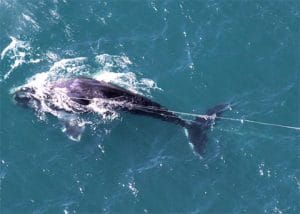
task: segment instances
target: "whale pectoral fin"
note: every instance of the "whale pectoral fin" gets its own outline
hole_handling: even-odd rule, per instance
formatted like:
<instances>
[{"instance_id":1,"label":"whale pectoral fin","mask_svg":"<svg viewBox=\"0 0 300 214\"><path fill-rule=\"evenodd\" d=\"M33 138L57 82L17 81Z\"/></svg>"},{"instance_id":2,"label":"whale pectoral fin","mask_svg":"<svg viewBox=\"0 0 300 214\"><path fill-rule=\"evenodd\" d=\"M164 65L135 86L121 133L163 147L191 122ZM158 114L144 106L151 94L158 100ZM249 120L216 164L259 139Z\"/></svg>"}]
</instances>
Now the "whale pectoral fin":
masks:
<instances>
[{"instance_id":1,"label":"whale pectoral fin","mask_svg":"<svg viewBox=\"0 0 300 214\"><path fill-rule=\"evenodd\" d=\"M67 134L68 138L74 141L80 141L80 140L85 129L85 123L82 122L77 120L78 119L71 119L67 120L63 120L63 126L62 131Z\"/></svg>"}]
</instances>

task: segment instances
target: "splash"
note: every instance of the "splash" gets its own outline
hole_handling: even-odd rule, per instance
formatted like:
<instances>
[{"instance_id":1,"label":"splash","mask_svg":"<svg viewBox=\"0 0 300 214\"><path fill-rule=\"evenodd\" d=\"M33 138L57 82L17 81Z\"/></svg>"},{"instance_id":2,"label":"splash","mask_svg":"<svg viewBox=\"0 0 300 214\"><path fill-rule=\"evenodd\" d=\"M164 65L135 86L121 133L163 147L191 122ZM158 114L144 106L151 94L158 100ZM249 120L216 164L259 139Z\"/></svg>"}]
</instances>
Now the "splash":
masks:
<instances>
[{"instance_id":1,"label":"splash","mask_svg":"<svg viewBox=\"0 0 300 214\"><path fill-rule=\"evenodd\" d=\"M133 72L119 73L107 71L102 71L92 76L96 79L100 81L103 81L115 84L132 91L136 93L150 97L151 97L151 90L161 90L153 80L145 78L141 78L139 81L138 78Z\"/></svg>"},{"instance_id":2,"label":"splash","mask_svg":"<svg viewBox=\"0 0 300 214\"><path fill-rule=\"evenodd\" d=\"M77 75L88 75L88 65L86 64L87 58L85 57L79 57L75 58L63 59L56 62L54 64L50 69L48 73L49 73L50 76L57 76L57 77Z\"/></svg>"},{"instance_id":3,"label":"splash","mask_svg":"<svg viewBox=\"0 0 300 214\"><path fill-rule=\"evenodd\" d=\"M140 94L151 97L151 90L161 90L153 80L145 78L140 78L134 73L130 71L130 66L133 64L130 59L126 56L122 56L105 54L95 56L95 61L99 66L99 71L92 75L94 76L92 77L100 81L103 81L115 84L125 88L134 92Z\"/></svg>"},{"instance_id":4,"label":"splash","mask_svg":"<svg viewBox=\"0 0 300 214\"><path fill-rule=\"evenodd\" d=\"M104 54L100 54L102 55L97 55L95 58L96 64L97 62L100 66L101 70L106 71L110 71L113 69L117 70L121 69L123 72L125 68L127 70L129 65L133 64L127 56L123 56Z\"/></svg>"},{"instance_id":5,"label":"splash","mask_svg":"<svg viewBox=\"0 0 300 214\"><path fill-rule=\"evenodd\" d=\"M13 62L10 66L10 68L8 72L4 75L4 79L8 79L12 72L23 64L26 63L37 63L41 60L39 59L30 59L32 58L31 49L30 43L25 41L19 40L14 37L10 36L11 41L10 44L6 47L5 47L1 53L1 61L2 61L6 58Z\"/></svg>"}]
</instances>

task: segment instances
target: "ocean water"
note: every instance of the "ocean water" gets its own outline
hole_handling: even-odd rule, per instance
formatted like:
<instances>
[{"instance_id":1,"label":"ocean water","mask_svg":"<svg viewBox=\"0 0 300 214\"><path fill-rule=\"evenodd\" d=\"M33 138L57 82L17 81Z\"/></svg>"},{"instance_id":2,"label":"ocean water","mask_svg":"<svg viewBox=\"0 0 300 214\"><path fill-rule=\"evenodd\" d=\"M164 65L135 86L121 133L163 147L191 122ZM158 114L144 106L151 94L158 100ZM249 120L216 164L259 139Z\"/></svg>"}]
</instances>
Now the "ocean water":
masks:
<instances>
[{"instance_id":1,"label":"ocean water","mask_svg":"<svg viewBox=\"0 0 300 214\"><path fill-rule=\"evenodd\" d=\"M224 117L259 121L299 127L300 123L300 1L157 1L39 0L0 0L0 115L1 119L0 128L0 213L7 213L300 213L300 131L239 121L220 120L210 131L205 153L201 159L192 150L182 128L155 119L127 114L116 114L110 118L101 118L101 111L81 118L89 123L79 143L72 141L62 131L61 123L55 116L42 112L35 112L16 105L11 94L15 88L25 84L34 84L39 88L46 82L74 76L88 76L117 84L149 97L175 111L202 114L209 108L220 103L234 103L232 110L224 113Z\"/></svg>"}]
</instances>

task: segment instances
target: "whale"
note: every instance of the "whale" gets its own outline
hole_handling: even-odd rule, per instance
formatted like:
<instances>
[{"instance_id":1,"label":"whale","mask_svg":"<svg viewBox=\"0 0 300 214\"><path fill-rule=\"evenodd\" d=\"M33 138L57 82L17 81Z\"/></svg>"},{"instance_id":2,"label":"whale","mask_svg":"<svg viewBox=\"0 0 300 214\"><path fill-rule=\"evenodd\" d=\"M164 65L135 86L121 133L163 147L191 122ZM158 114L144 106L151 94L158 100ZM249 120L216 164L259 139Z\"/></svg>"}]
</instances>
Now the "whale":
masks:
<instances>
[{"instance_id":1,"label":"whale","mask_svg":"<svg viewBox=\"0 0 300 214\"><path fill-rule=\"evenodd\" d=\"M135 115L146 116L150 117L174 124L185 129L191 146L196 153L203 154L205 150L205 146L208 141L208 133L216 122L222 113L230 108L229 104L219 104L209 109L205 113L207 117L196 117L192 120L183 119L180 115L145 96L114 84L87 77L77 77L54 81L47 85L47 92L42 94L35 88L30 86L24 86L16 90L13 94L14 99L16 103L24 107L30 107L36 109L45 108L45 106L55 112L65 112L69 114L75 113L90 113L94 110L90 106L100 105L117 112L128 112ZM84 130L84 126L71 120L64 119L64 130L69 135L71 140L80 140L81 135ZM57 105L58 99L63 105Z\"/></svg>"}]
</instances>

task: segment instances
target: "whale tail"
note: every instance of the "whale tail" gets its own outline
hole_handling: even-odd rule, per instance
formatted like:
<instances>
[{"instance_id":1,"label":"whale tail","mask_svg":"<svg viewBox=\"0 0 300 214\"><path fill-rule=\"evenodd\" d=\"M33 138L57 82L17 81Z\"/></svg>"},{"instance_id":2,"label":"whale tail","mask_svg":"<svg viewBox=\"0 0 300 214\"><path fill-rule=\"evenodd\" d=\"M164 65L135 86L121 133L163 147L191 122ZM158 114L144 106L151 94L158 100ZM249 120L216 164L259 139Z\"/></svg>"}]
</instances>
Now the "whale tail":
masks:
<instances>
[{"instance_id":1,"label":"whale tail","mask_svg":"<svg viewBox=\"0 0 300 214\"><path fill-rule=\"evenodd\" d=\"M231 109L230 105L228 104L221 104L213 107L208 110L207 109L206 115L208 116L207 118L201 117L196 117L196 118L193 122L189 123L185 126L189 140L194 151L201 155L202 153L203 155L204 151L205 145L208 139L207 134L208 132L219 118L218 117L225 111Z\"/></svg>"}]
</instances>

